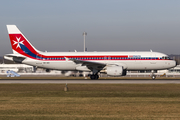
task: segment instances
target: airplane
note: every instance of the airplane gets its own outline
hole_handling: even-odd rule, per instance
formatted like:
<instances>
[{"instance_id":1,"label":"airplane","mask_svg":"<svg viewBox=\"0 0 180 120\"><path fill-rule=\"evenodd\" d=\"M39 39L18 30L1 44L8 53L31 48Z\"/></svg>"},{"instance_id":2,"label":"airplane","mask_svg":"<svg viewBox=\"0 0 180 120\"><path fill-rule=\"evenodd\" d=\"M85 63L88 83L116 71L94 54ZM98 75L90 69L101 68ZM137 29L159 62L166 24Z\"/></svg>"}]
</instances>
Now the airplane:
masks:
<instances>
[{"instance_id":1,"label":"airplane","mask_svg":"<svg viewBox=\"0 0 180 120\"><path fill-rule=\"evenodd\" d=\"M36 49L21 32L17 27L16 25L7 25L7 28L12 48L13 54L6 54L4 57L5 59L13 61L19 63L21 63L38 67L43 68L45 68L47 71L52 70L56 70L79 71L83 71L92 72L91 76L90 74L90 79L98 79L99 77L99 73L101 72L105 73L109 76L119 77L120 76L125 76L127 72L127 70L152 70L152 76L151 74L152 80L156 78L153 71L158 70L168 69L176 66L176 61L173 60L169 58L167 54L156 52L151 51L133 52L79 52L43 52Z\"/></svg>"}]
</instances>

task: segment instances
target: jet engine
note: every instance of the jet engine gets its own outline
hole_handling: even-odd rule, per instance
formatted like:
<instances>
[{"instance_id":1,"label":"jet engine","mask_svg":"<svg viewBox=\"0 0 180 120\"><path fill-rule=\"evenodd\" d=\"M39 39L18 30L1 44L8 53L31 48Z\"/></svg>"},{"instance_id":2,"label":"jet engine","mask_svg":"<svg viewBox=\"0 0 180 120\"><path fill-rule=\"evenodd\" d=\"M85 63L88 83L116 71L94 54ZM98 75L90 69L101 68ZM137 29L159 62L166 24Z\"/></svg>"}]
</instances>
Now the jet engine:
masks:
<instances>
[{"instance_id":1,"label":"jet engine","mask_svg":"<svg viewBox=\"0 0 180 120\"><path fill-rule=\"evenodd\" d=\"M125 76L126 74L126 69L122 69L124 68L121 66L108 66L106 69L107 75L112 76Z\"/></svg>"}]
</instances>

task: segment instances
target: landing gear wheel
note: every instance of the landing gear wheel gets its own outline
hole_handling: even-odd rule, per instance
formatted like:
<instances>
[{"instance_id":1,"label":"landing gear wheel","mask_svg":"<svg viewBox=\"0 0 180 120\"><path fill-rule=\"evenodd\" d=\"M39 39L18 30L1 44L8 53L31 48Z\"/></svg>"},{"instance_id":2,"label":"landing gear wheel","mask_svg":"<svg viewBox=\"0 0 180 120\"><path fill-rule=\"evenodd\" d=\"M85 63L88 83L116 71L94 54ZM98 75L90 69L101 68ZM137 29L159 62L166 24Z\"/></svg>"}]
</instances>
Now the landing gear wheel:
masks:
<instances>
[{"instance_id":1,"label":"landing gear wheel","mask_svg":"<svg viewBox=\"0 0 180 120\"><path fill-rule=\"evenodd\" d=\"M156 77L157 76L153 75L151 77L154 81Z\"/></svg>"},{"instance_id":2,"label":"landing gear wheel","mask_svg":"<svg viewBox=\"0 0 180 120\"><path fill-rule=\"evenodd\" d=\"M95 74L96 75L92 74L94 75L90 75L90 77L92 80L100 78L99 77L99 75Z\"/></svg>"},{"instance_id":3,"label":"landing gear wheel","mask_svg":"<svg viewBox=\"0 0 180 120\"><path fill-rule=\"evenodd\" d=\"M96 77L94 75L90 75L90 79L94 79Z\"/></svg>"},{"instance_id":4,"label":"landing gear wheel","mask_svg":"<svg viewBox=\"0 0 180 120\"><path fill-rule=\"evenodd\" d=\"M99 77L99 75L95 75L95 79L98 79Z\"/></svg>"}]
</instances>

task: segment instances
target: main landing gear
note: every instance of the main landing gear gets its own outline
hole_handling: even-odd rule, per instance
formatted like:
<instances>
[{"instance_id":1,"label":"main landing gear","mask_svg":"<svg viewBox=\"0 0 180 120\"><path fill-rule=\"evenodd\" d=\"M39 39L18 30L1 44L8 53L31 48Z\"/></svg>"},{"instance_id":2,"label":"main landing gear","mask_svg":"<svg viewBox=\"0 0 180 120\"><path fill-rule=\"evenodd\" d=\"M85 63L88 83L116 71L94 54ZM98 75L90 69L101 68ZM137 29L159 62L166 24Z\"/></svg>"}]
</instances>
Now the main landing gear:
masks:
<instances>
[{"instance_id":1,"label":"main landing gear","mask_svg":"<svg viewBox=\"0 0 180 120\"><path fill-rule=\"evenodd\" d=\"M90 75L90 77L93 81L94 80L99 78L99 75L97 74L94 74Z\"/></svg>"}]
</instances>

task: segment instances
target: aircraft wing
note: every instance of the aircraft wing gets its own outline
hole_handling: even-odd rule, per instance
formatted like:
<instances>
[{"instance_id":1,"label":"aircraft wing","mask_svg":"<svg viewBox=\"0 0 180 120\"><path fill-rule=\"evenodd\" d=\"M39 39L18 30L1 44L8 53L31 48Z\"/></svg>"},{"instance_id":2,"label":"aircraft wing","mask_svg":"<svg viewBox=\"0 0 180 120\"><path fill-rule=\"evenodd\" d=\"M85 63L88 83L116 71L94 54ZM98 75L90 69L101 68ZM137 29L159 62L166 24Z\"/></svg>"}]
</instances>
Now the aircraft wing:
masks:
<instances>
[{"instance_id":1,"label":"aircraft wing","mask_svg":"<svg viewBox=\"0 0 180 120\"><path fill-rule=\"evenodd\" d=\"M72 61L76 63L77 64L82 64L83 66L87 65L85 66L89 65L102 66L106 66L106 64L97 62L87 61L82 60L70 59Z\"/></svg>"},{"instance_id":2,"label":"aircraft wing","mask_svg":"<svg viewBox=\"0 0 180 120\"><path fill-rule=\"evenodd\" d=\"M85 66L92 71L95 69L99 71L103 69L103 68L107 65L103 63L88 61L80 60L72 59L68 59L70 60L77 64L81 64L81 66ZM67 58L66 57L66 59L67 59Z\"/></svg>"}]
</instances>

